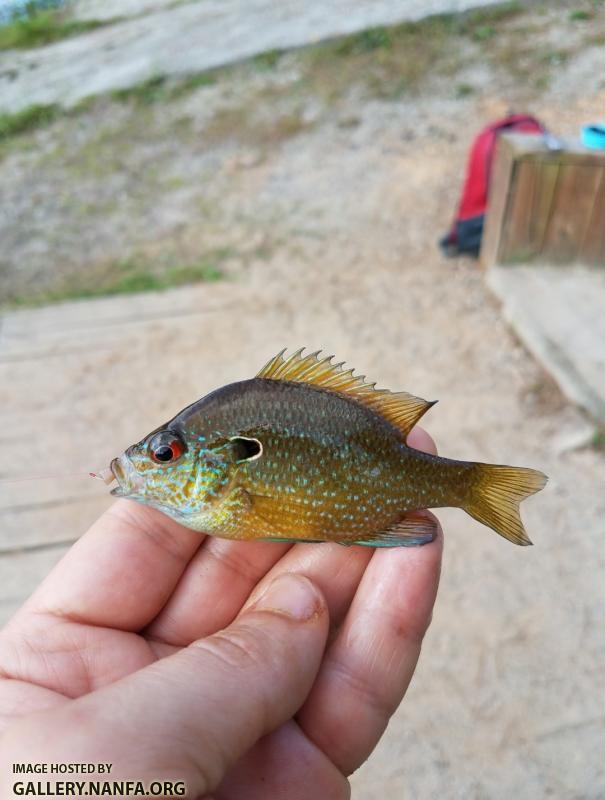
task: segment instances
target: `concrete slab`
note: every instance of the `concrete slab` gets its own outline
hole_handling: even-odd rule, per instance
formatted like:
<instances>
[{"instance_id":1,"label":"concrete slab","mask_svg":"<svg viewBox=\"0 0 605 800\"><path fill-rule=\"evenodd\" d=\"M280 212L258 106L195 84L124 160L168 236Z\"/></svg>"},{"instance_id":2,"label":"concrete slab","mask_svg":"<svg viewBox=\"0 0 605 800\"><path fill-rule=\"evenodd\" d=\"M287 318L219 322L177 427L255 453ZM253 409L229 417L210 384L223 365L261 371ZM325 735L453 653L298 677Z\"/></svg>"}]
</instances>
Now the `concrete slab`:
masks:
<instances>
[{"instance_id":1,"label":"concrete slab","mask_svg":"<svg viewBox=\"0 0 605 800\"><path fill-rule=\"evenodd\" d=\"M524 342L555 378L567 396L590 412L600 424L605 425L605 270L582 267L552 267L536 266L493 267L487 271L488 284L502 302L504 314Z\"/></svg>"}]
</instances>

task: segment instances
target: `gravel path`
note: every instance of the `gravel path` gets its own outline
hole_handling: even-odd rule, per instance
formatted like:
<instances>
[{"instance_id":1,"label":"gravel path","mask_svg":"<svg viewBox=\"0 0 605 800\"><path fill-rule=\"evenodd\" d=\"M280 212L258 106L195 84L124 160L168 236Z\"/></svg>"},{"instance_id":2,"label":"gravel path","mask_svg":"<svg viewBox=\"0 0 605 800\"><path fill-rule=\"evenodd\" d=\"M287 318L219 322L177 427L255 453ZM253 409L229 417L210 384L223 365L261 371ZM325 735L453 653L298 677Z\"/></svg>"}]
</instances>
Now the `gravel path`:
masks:
<instances>
[{"instance_id":1,"label":"gravel path","mask_svg":"<svg viewBox=\"0 0 605 800\"><path fill-rule=\"evenodd\" d=\"M431 0L425 3L418 0L364 0L352 4L346 0L336 0L332 2L289 0L277 3L272 0L200 0L169 8L143 0L128 3L125 9L115 0L102 11L99 3L83 3L83 16L98 18L140 14L103 28L32 51L8 51L0 53L0 111L14 112L29 105L54 103L69 107L88 96L134 85L159 75L176 75L201 71L240 60L264 51L294 47L378 25L385 25L444 11L457 11L476 6L493 4L494 0Z\"/></svg>"}]
</instances>

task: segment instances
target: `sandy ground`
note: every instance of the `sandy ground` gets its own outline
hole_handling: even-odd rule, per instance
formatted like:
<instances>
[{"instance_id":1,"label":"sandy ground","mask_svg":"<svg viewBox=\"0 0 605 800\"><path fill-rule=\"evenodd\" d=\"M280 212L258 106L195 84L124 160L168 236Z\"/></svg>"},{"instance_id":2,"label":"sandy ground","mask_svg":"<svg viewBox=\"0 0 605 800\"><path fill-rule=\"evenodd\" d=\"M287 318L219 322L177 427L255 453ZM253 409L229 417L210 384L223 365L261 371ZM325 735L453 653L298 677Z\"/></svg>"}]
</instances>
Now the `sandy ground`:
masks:
<instances>
[{"instance_id":1,"label":"sandy ground","mask_svg":"<svg viewBox=\"0 0 605 800\"><path fill-rule=\"evenodd\" d=\"M77 303L5 315L0 337L0 443L4 452L19 453L1 464L2 477L95 469L198 396L223 383L252 375L271 355L285 345L328 349L382 385L441 400L425 419L444 456L535 466L551 476L547 489L525 505L525 521L536 547L517 549L455 510L441 513L447 544L440 595L414 683L372 759L352 778L355 799L414 798L597 800L605 796L603 679L605 590L603 454L589 447L569 451L561 444L587 423L508 330L475 262L443 260L434 244L452 214L470 136L482 123L504 112L515 92L492 86L461 100L436 92L394 103L373 101L341 107L336 115L267 149L228 141L212 149L186 150L165 144L138 148L140 162L126 161L111 175L100 169L95 183L61 184L68 177L51 161L55 146L89 136L91 121L39 133L35 148L8 154L1 169L11 180L11 196L31 223L33 235L11 238L6 271L61 269L64 256L82 265L87 253L138 246L146 226L149 238L189 241L194 227L204 234L206 246L232 245L231 280L158 294ZM69 479L2 485L0 500L2 615L7 615L108 500L100 483ZM531 107L559 133L570 134L602 108L603 88L598 85L583 94L576 91L584 62L579 57ZM151 203L139 198L138 215L109 208L91 232L92 212L82 218L79 237L66 198L112 185L119 204L154 163L159 173L182 177ZM26 195L39 163L37 206Z\"/></svg>"}]
</instances>

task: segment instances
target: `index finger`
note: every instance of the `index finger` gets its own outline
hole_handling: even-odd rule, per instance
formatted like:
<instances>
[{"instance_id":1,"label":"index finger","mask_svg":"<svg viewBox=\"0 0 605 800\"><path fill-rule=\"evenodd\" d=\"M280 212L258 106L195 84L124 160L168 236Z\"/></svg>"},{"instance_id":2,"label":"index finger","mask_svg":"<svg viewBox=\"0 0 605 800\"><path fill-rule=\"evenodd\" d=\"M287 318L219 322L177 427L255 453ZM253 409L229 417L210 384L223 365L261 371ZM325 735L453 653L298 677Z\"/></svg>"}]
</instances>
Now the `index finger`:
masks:
<instances>
[{"instance_id":1,"label":"index finger","mask_svg":"<svg viewBox=\"0 0 605 800\"><path fill-rule=\"evenodd\" d=\"M419 657L422 638L429 624L438 586L443 542L439 525L439 534L433 542L419 547L398 547L375 550L363 576L343 625L327 650L321 670L312 690L297 718L302 729L346 776L358 768L373 750L406 691ZM408 444L416 449L436 454L435 442L423 429L417 427L409 434Z\"/></svg>"},{"instance_id":2,"label":"index finger","mask_svg":"<svg viewBox=\"0 0 605 800\"><path fill-rule=\"evenodd\" d=\"M172 593L188 563L204 539L204 535L184 527L160 512L130 500L117 500L73 546L47 577L17 614L16 619L23 623L24 615L45 613L82 623L131 631L139 630L154 618Z\"/></svg>"},{"instance_id":3,"label":"index finger","mask_svg":"<svg viewBox=\"0 0 605 800\"><path fill-rule=\"evenodd\" d=\"M442 536L439 528L439 534L433 542L420 547L383 549L375 552L365 572L345 621L336 638L328 648L320 673L306 702L297 717L299 724L308 737L323 750L333 763L346 775L358 768L373 750L382 735L391 716L403 698L412 677L420 652L422 639L429 624L438 585L442 550Z\"/></svg>"}]
</instances>

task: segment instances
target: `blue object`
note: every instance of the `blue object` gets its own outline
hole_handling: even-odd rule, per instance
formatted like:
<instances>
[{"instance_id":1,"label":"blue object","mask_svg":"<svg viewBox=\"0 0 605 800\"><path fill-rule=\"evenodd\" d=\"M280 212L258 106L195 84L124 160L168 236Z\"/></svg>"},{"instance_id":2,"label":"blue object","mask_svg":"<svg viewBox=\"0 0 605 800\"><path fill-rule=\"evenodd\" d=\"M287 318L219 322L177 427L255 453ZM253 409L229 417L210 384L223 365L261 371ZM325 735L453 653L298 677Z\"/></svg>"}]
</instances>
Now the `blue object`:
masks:
<instances>
[{"instance_id":1,"label":"blue object","mask_svg":"<svg viewBox=\"0 0 605 800\"><path fill-rule=\"evenodd\" d=\"M48 9L52 9L64 5L65 0L0 0L0 26L8 24L13 20L22 17L30 16L37 11L42 11Z\"/></svg>"},{"instance_id":2,"label":"blue object","mask_svg":"<svg viewBox=\"0 0 605 800\"><path fill-rule=\"evenodd\" d=\"M593 124L582 126L581 137L582 144L586 147L593 149L605 149L605 123L595 123Z\"/></svg>"}]
</instances>

